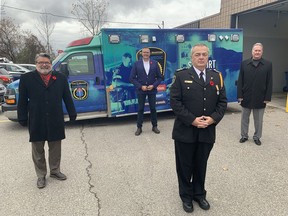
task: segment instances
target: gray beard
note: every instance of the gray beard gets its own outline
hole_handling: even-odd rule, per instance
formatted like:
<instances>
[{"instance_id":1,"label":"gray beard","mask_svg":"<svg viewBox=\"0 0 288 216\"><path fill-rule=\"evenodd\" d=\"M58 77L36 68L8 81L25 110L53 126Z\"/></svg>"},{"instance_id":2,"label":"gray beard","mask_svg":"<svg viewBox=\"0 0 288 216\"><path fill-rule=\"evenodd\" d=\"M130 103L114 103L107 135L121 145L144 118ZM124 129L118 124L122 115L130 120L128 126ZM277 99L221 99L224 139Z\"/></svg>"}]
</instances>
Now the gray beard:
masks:
<instances>
[{"instance_id":1,"label":"gray beard","mask_svg":"<svg viewBox=\"0 0 288 216\"><path fill-rule=\"evenodd\" d=\"M42 70L37 72L41 73L39 74L47 75L52 71L50 70L51 71L46 70L44 70L46 71Z\"/></svg>"}]
</instances>

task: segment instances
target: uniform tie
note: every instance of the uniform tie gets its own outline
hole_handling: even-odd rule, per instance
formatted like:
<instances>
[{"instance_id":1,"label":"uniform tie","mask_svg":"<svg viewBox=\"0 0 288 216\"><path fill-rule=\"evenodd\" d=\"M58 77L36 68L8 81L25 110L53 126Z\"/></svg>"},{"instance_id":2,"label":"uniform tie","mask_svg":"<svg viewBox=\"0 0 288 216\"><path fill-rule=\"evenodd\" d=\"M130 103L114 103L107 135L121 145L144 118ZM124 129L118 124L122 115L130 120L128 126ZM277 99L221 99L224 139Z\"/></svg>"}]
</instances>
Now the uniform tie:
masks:
<instances>
[{"instance_id":1,"label":"uniform tie","mask_svg":"<svg viewBox=\"0 0 288 216\"><path fill-rule=\"evenodd\" d=\"M204 75L203 71L201 71L200 74L200 80L204 86L205 83L203 75Z\"/></svg>"}]
</instances>

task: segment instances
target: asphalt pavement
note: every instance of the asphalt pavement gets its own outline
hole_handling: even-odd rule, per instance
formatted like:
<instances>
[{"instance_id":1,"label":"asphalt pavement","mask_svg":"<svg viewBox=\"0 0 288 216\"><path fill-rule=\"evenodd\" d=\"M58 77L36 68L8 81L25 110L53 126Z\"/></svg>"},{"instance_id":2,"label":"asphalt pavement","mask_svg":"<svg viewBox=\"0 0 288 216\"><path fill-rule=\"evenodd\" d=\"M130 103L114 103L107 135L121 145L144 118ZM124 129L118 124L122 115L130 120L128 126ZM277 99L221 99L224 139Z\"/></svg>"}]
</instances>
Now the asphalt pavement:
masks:
<instances>
[{"instance_id":1,"label":"asphalt pavement","mask_svg":"<svg viewBox=\"0 0 288 216\"><path fill-rule=\"evenodd\" d=\"M200 209L198 205L194 202L194 212L190 214L184 212L178 194L178 188L175 167L174 146L171 138L174 116L172 112L159 114L159 127L161 131L159 135L152 133L148 115L146 116L142 134L137 138L134 134L136 127L136 116L113 119L108 118L66 123L66 138L63 142L62 153L61 171L69 178L65 181L58 181L47 176L47 186L41 190L36 187L36 177L32 161L27 129L6 119L0 111L0 119L0 215L15 216L61 215L68 216L176 216L188 215L207 216L284 216L288 215L287 203L288 199L288 115L285 111L286 101L286 94L274 94L272 101L265 110L263 130L262 145L258 146L250 139L243 144L239 143L241 108L237 103L231 103L222 121L217 127L217 139L209 159L206 180L207 199L212 207L207 211ZM253 137L253 119L251 118L249 136Z\"/></svg>"}]
</instances>

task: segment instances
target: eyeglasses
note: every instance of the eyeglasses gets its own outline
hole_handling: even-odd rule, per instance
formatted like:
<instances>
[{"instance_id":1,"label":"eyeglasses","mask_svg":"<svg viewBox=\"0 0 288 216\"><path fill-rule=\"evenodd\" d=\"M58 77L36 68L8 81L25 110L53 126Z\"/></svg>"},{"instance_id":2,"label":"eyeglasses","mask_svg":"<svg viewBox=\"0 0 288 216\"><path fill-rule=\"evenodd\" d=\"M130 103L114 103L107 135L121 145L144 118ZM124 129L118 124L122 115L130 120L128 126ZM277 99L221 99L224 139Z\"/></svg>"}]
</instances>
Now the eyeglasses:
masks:
<instances>
[{"instance_id":1,"label":"eyeglasses","mask_svg":"<svg viewBox=\"0 0 288 216\"><path fill-rule=\"evenodd\" d=\"M48 62L37 62L37 64L44 65L50 65L52 63Z\"/></svg>"},{"instance_id":2,"label":"eyeglasses","mask_svg":"<svg viewBox=\"0 0 288 216\"><path fill-rule=\"evenodd\" d=\"M37 54L35 58L35 62L38 64L42 64L41 63L37 63L37 62L40 56L41 57L47 58L48 61L49 59L49 63L46 64L51 64L50 61L51 63L51 59L50 55L49 55L45 53L40 53L38 54Z\"/></svg>"}]
</instances>

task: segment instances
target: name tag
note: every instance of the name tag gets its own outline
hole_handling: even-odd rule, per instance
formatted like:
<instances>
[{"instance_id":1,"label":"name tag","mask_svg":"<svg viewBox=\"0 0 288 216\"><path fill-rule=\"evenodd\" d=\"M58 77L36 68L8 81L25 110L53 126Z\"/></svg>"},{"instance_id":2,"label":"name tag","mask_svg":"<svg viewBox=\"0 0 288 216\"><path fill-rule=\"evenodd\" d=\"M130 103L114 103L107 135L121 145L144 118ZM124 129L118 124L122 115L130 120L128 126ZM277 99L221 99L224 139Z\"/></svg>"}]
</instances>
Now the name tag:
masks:
<instances>
[{"instance_id":1,"label":"name tag","mask_svg":"<svg viewBox=\"0 0 288 216\"><path fill-rule=\"evenodd\" d=\"M185 80L184 83L193 83L193 81L191 80Z\"/></svg>"}]
</instances>

